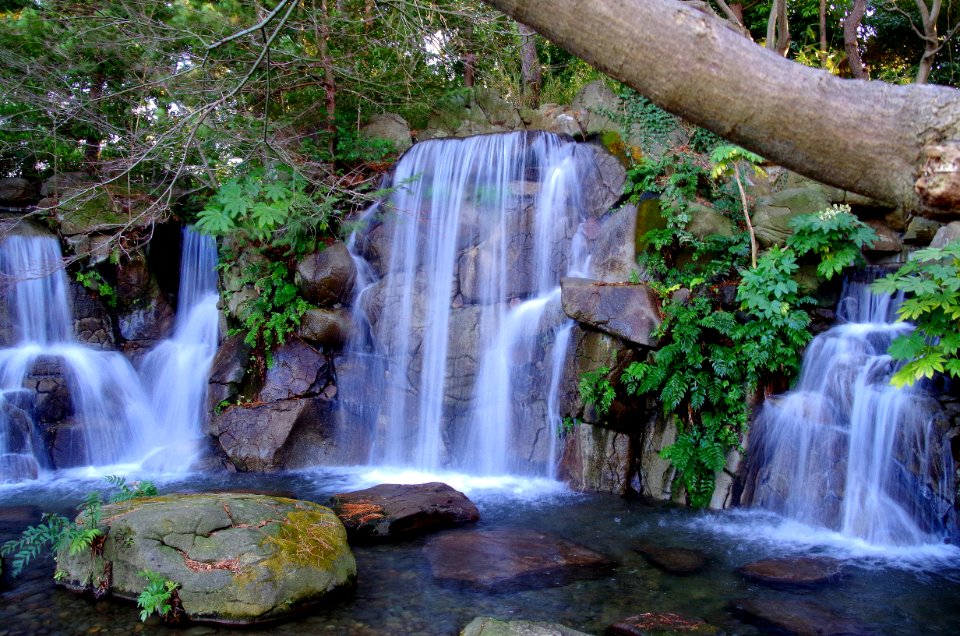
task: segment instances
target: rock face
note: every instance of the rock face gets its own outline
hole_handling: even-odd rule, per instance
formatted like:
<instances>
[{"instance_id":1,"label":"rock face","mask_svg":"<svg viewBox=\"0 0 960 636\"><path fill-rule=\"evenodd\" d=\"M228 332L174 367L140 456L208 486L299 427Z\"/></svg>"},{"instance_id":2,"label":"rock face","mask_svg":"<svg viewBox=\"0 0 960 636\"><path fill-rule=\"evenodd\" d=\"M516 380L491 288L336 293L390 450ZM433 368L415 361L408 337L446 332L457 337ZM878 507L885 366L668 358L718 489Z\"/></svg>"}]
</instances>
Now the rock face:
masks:
<instances>
[{"instance_id":1,"label":"rock face","mask_svg":"<svg viewBox=\"0 0 960 636\"><path fill-rule=\"evenodd\" d=\"M28 204L36 200L37 190L36 186L27 179L16 177L9 177L7 178L0 178L0 205L11 205L18 206Z\"/></svg>"},{"instance_id":2,"label":"rock face","mask_svg":"<svg viewBox=\"0 0 960 636\"><path fill-rule=\"evenodd\" d=\"M310 302L320 307L332 307L339 304L347 304L352 295L356 279L356 269L347 247L342 243L336 243L322 250L307 256L296 265L295 282L302 295Z\"/></svg>"},{"instance_id":3,"label":"rock face","mask_svg":"<svg viewBox=\"0 0 960 636\"><path fill-rule=\"evenodd\" d=\"M589 636L585 633L558 624L534 621L517 620L513 621L504 621L488 617L477 617L468 624L461 632L461 636Z\"/></svg>"},{"instance_id":4,"label":"rock face","mask_svg":"<svg viewBox=\"0 0 960 636\"><path fill-rule=\"evenodd\" d=\"M655 346L657 341L651 335L661 322L656 294L646 285L603 283L580 278L562 278L561 283L561 299L564 311L571 318L636 345Z\"/></svg>"},{"instance_id":5,"label":"rock face","mask_svg":"<svg viewBox=\"0 0 960 636\"><path fill-rule=\"evenodd\" d=\"M331 510L313 503L260 495L225 493L156 497L106 505L102 509L106 535L102 555L59 553L58 562L65 586L75 590L95 589L124 598L135 598L148 583L138 573L147 569L179 584L178 594L187 619L232 624L246 624L275 620L320 601L333 592L351 586L356 578L356 562L347 544L345 530Z\"/></svg>"},{"instance_id":6,"label":"rock face","mask_svg":"<svg viewBox=\"0 0 960 636\"><path fill-rule=\"evenodd\" d=\"M330 504L346 528L351 541L364 542L398 540L429 533L437 530L475 522L480 518L478 509L465 495L446 484L435 482L415 485L383 484L364 490L334 495Z\"/></svg>"},{"instance_id":7,"label":"rock face","mask_svg":"<svg viewBox=\"0 0 960 636\"><path fill-rule=\"evenodd\" d=\"M450 585L491 592L500 592L565 585L573 580L601 576L615 565L608 558L580 545L552 535L531 530L506 530L484 531L471 530L445 533L432 538L423 549L435 578Z\"/></svg>"},{"instance_id":8,"label":"rock face","mask_svg":"<svg viewBox=\"0 0 960 636\"><path fill-rule=\"evenodd\" d=\"M393 143L397 152L401 153L407 150L412 144L410 126L402 116L394 113L383 113L373 115L370 119L360 130L362 136L369 139L384 139Z\"/></svg>"}]
</instances>

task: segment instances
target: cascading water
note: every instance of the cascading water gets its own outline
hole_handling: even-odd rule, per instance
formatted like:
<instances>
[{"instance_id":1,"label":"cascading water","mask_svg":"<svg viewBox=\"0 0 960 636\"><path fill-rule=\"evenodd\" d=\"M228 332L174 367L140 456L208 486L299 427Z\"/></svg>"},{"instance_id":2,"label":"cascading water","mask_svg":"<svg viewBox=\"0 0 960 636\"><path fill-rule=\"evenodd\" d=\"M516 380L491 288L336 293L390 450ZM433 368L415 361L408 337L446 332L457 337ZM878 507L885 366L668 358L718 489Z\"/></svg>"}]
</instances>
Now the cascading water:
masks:
<instances>
[{"instance_id":1,"label":"cascading water","mask_svg":"<svg viewBox=\"0 0 960 636\"><path fill-rule=\"evenodd\" d=\"M53 236L7 236L0 248L0 267L11 292L7 298L11 308L15 347L0 349L0 390L4 396L1 428L6 447L0 450L7 459L0 466L0 480L12 481L36 477L39 470L49 464L49 458L33 422L32 413L37 407L38 394L23 390L29 377L39 378L34 384L47 395L54 394L61 383L69 387L72 417L60 424L59 439L67 441L54 450L56 464L60 467L117 463L132 458L153 422L141 385L128 361L120 353L95 350L78 343L73 335L73 323L67 296L67 283L58 242Z\"/></svg>"},{"instance_id":2,"label":"cascading water","mask_svg":"<svg viewBox=\"0 0 960 636\"><path fill-rule=\"evenodd\" d=\"M214 238L197 233L189 228L184 228L177 313L173 336L161 342L145 356L140 365L140 374L148 391L151 407L159 426L146 442L157 450L169 448L173 439L178 445L178 451L173 455L158 451L150 466L166 470L184 468L183 456L193 456L206 416L207 379L219 340L219 325L217 275L217 250Z\"/></svg>"},{"instance_id":3,"label":"cascading water","mask_svg":"<svg viewBox=\"0 0 960 636\"><path fill-rule=\"evenodd\" d=\"M0 482L36 478L43 469L139 462L151 454L150 469L174 470L188 468L194 442L200 437L209 368L217 346L218 324L216 285L216 250L212 239L185 230L178 314L173 338L162 342L144 358L141 378L121 353L95 349L78 342L73 334L73 319L67 296L68 286L58 241L50 235L11 235L0 244L0 271L10 292L7 297L15 346L0 351ZM58 411L61 421L45 421L42 411ZM57 442L50 450L43 439L53 433ZM57 404L60 395L68 395L67 404ZM177 450L157 452L175 446Z\"/></svg>"},{"instance_id":4,"label":"cascading water","mask_svg":"<svg viewBox=\"0 0 960 636\"><path fill-rule=\"evenodd\" d=\"M872 294L866 282L847 282L838 309L838 324L810 342L795 391L768 400L752 428L750 446L755 468L748 477L745 499L752 504L811 525L823 526L877 545L914 545L940 542L947 538L954 513L948 498L954 487L949 444L937 422L938 405L919 388L898 389L888 384L897 364L885 353L892 340L912 327L892 322L897 300Z\"/></svg>"},{"instance_id":5,"label":"cascading water","mask_svg":"<svg viewBox=\"0 0 960 636\"><path fill-rule=\"evenodd\" d=\"M341 388L367 386L346 408L373 432L370 462L433 471L448 467L476 474L511 474L551 476L556 462L557 390L570 327L559 306L559 278L566 275L584 275L587 257L580 225L583 220L577 144L548 133L516 133L420 142L404 155L394 171L390 198L367 212L365 233L352 241L353 252L370 261L374 273L354 303L358 333L337 373Z\"/></svg>"}]
</instances>

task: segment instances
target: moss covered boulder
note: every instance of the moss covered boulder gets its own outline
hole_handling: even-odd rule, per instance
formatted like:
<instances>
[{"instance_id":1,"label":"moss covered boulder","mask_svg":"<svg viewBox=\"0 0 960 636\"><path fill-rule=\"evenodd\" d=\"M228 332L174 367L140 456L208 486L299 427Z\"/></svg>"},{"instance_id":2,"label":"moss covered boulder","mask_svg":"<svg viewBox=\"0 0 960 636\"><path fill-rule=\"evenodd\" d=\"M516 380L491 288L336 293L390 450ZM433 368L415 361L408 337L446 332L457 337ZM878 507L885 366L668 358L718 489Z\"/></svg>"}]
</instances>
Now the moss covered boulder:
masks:
<instances>
[{"instance_id":1,"label":"moss covered boulder","mask_svg":"<svg viewBox=\"0 0 960 636\"><path fill-rule=\"evenodd\" d=\"M135 599L148 583L140 573L147 569L179 585L178 594L185 616L192 620L232 624L247 624L275 620L320 601L332 593L352 585L356 576L356 562L346 542L346 530L331 510L314 503L264 495L219 493L164 496L132 500L103 506L101 526L107 534L100 555L87 551L73 557L65 552L59 553L57 579L70 589Z\"/></svg>"}]
</instances>

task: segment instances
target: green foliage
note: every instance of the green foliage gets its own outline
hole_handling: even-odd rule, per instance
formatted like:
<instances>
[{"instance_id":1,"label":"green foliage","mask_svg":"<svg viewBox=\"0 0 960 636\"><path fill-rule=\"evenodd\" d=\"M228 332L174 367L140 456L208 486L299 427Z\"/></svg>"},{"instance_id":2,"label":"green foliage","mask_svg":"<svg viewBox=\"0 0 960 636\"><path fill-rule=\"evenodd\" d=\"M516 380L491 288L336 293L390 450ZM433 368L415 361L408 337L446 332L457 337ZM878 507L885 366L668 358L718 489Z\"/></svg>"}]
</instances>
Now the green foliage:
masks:
<instances>
[{"instance_id":1,"label":"green foliage","mask_svg":"<svg viewBox=\"0 0 960 636\"><path fill-rule=\"evenodd\" d=\"M765 174L759 164L763 163L763 158L756 154L734 145L725 144L715 147L710 154L710 161L713 166L710 173L712 178L716 179L722 176L730 176L734 174L734 166L739 162L745 162L751 165L758 176Z\"/></svg>"},{"instance_id":2,"label":"green foliage","mask_svg":"<svg viewBox=\"0 0 960 636\"><path fill-rule=\"evenodd\" d=\"M916 328L908 334L900 336L893 341L888 352L893 358L907 362L892 376L891 383L897 386L911 385L922 378L932 378L936 373L945 374L955 378L960 377L960 296L960 240L956 240L941 248L929 248L917 251L911 260L893 273L873 283L873 290L882 293L904 292L908 295L898 310L898 319L915 323Z\"/></svg>"},{"instance_id":3,"label":"green foliage","mask_svg":"<svg viewBox=\"0 0 960 636\"><path fill-rule=\"evenodd\" d=\"M297 288L293 282L291 273L285 263L279 262L264 263L257 262L248 266L240 282L252 285L257 294L253 299L243 305L241 315L242 328L230 331L233 333L245 333L245 342L263 353L267 366L272 368L273 362L271 350L286 341L287 336L294 332L299 325L304 314L313 306L299 295Z\"/></svg>"},{"instance_id":4,"label":"green foliage","mask_svg":"<svg viewBox=\"0 0 960 636\"><path fill-rule=\"evenodd\" d=\"M818 259L817 274L828 281L848 267L863 264L862 249L873 245L877 237L875 231L852 214L850 206L834 204L829 208L816 213L796 217L789 222L794 233L787 239L787 244L799 257L811 253Z\"/></svg>"},{"instance_id":5,"label":"green foliage","mask_svg":"<svg viewBox=\"0 0 960 636\"><path fill-rule=\"evenodd\" d=\"M608 376L612 369L608 366L602 366L592 371L584 372L581 376L579 383L579 394L584 403L593 404L598 416L602 419L606 416L616 396L615 390Z\"/></svg>"},{"instance_id":6,"label":"green foliage","mask_svg":"<svg viewBox=\"0 0 960 636\"><path fill-rule=\"evenodd\" d=\"M24 530L19 538L5 542L0 548L0 556L11 556L12 576L17 576L28 563L48 548L55 554L63 550L74 556L89 550L97 554L105 536L101 527L103 498L100 492L91 492L85 497L84 501L78 508L79 514L76 521L72 521L61 515L54 513L45 513L38 525L31 526ZM158 493L156 487L149 481L135 483L131 489L123 477L109 476L104 479L121 491L110 498L111 502L122 501L138 497L154 496Z\"/></svg>"},{"instance_id":7,"label":"green foliage","mask_svg":"<svg viewBox=\"0 0 960 636\"><path fill-rule=\"evenodd\" d=\"M142 570L137 574L148 581L147 585L137 598L137 604L140 609L140 621L146 621L154 612L166 620L176 616L176 605L178 604L177 591L180 585L151 570Z\"/></svg>"},{"instance_id":8,"label":"green foliage","mask_svg":"<svg viewBox=\"0 0 960 636\"><path fill-rule=\"evenodd\" d=\"M748 423L747 399L772 377L792 378L799 369L802 349L810 339L809 314L803 309L814 302L801 293L794 277L802 255L830 263L818 269L825 279L856 260L850 256L871 240L871 231L845 210L833 210L797 219L796 247L773 247L758 256L756 267L747 267L749 251L745 233L739 232L728 238L715 236L699 239L685 229L690 220L687 206L698 198L712 198L715 209L730 212L745 204L726 183L714 181L708 171L712 164L714 177L735 176L734 164L744 161L755 165L760 158L734 146L720 146L713 151L710 163L701 156L682 152L665 155L658 163L644 163L632 169L627 192L637 199L640 193L659 192L662 211L667 218L666 228L648 231L644 238L649 248L639 259L648 283L661 296L663 321L656 334L662 346L643 360L627 365L619 380L628 395L654 396L666 416L675 418L679 433L676 442L661 452L679 471L691 506L708 506L714 487L716 473L723 468L728 451L737 448ZM735 305L726 290L736 286Z\"/></svg>"},{"instance_id":9,"label":"green foliage","mask_svg":"<svg viewBox=\"0 0 960 636\"><path fill-rule=\"evenodd\" d=\"M316 236L330 231L336 197L326 190L310 188L305 178L282 166L268 169L255 168L224 182L199 214L195 227L202 232L217 237L229 236L245 245L256 245L288 255L301 256L317 249Z\"/></svg>"},{"instance_id":10,"label":"green foliage","mask_svg":"<svg viewBox=\"0 0 960 636\"><path fill-rule=\"evenodd\" d=\"M107 303L111 307L116 307L118 301L115 288L109 284L97 270L76 272L75 279L85 288L93 292Z\"/></svg>"}]
</instances>

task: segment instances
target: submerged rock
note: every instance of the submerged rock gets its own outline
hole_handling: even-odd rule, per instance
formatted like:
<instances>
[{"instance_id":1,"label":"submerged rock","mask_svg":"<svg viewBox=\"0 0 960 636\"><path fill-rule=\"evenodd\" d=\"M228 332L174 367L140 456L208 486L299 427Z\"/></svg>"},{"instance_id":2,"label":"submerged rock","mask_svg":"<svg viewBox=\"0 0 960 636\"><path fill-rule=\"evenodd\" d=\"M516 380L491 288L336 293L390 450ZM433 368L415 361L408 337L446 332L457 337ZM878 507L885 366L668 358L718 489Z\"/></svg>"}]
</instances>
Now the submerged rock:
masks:
<instances>
[{"instance_id":1,"label":"submerged rock","mask_svg":"<svg viewBox=\"0 0 960 636\"><path fill-rule=\"evenodd\" d=\"M825 557L791 557L759 560L742 566L738 571L745 578L751 581L775 587L807 587L836 581L841 577L842 569L839 561Z\"/></svg>"},{"instance_id":2,"label":"submerged rock","mask_svg":"<svg viewBox=\"0 0 960 636\"><path fill-rule=\"evenodd\" d=\"M669 547L649 545L645 545L636 549L653 566L665 572L678 576L684 576L697 573L706 568L708 561L706 554L698 550L679 547Z\"/></svg>"},{"instance_id":3,"label":"submerged rock","mask_svg":"<svg viewBox=\"0 0 960 636\"><path fill-rule=\"evenodd\" d=\"M382 484L364 490L334 495L330 504L346 528L351 540L370 541L403 539L432 532L441 529L478 521L480 516L476 506L462 493L443 483L434 482L416 485Z\"/></svg>"},{"instance_id":4,"label":"submerged rock","mask_svg":"<svg viewBox=\"0 0 960 636\"><path fill-rule=\"evenodd\" d=\"M555 623L520 620L504 621L489 617L478 617L473 620L461 631L460 636L588 636L584 633Z\"/></svg>"},{"instance_id":5,"label":"submerged rock","mask_svg":"<svg viewBox=\"0 0 960 636\"><path fill-rule=\"evenodd\" d=\"M646 636L650 634L677 634L681 633L702 634L717 634L717 629L698 618L689 619L676 614L666 612L662 613L647 612L626 618L608 627L605 633L611 636Z\"/></svg>"},{"instance_id":6,"label":"submerged rock","mask_svg":"<svg viewBox=\"0 0 960 636\"><path fill-rule=\"evenodd\" d=\"M278 497L232 493L154 497L111 504L102 507L102 528L107 532L100 556L87 551L73 556L65 549L58 554L58 579L75 592L91 590L134 600L148 583L140 573L147 569L179 585L178 594L185 616L191 620L233 624L248 624L279 619L299 609L317 603L336 590L350 586L356 578L356 563L346 541L346 531L331 510L317 504Z\"/></svg>"},{"instance_id":7,"label":"submerged rock","mask_svg":"<svg viewBox=\"0 0 960 636\"><path fill-rule=\"evenodd\" d=\"M604 576L615 564L607 557L580 545L553 535L527 529L486 531L472 530L446 533L433 538L423 547L434 577L444 583L468 589L492 592L503 592L565 585L574 580Z\"/></svg>"},{"instance_id":8,"label":"submerged rock","mask_svg":"<svg viewBox=\"0 0 960 636\"><path fill-rule=\"evenodd\" d=\"M796 599L746 599L732 602L731 608L735 616L748 623L765 630L802 636L856 636L876 633L858 621L845 616L831 609L809 601Z\"/></svg>"}]
</instances>

